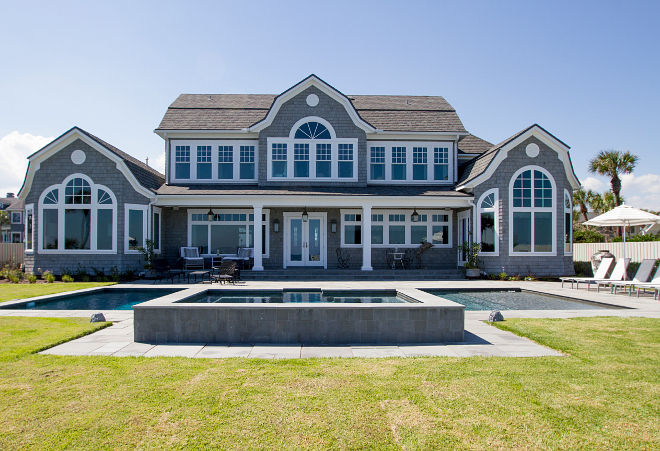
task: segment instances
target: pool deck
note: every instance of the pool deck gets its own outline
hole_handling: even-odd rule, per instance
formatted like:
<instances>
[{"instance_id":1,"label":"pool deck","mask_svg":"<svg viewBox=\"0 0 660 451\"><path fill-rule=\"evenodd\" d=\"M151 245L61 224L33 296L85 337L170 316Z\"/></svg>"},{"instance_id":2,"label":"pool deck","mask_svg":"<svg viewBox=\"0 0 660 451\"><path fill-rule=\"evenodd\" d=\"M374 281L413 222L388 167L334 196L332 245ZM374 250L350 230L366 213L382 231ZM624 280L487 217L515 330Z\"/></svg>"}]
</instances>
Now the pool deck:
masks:
<instances>
[{"instance_id":1,"label":"pool deck","mask_svg":"<svg viewBox=\"0 0 660 451\"><path fill-rule=\"evenodd\" d=\"M174 344L138 343L133 340L133 311L103 311L107 320L115 322L111 327L46 350L43 354L67 355L142 356L148 357L165 356L208 358L246 357L251 358L305 358L447 356L456 357L485 356L518 357L562 356L562 354L525 338L503 331L484 323L488 319L489 311L465 311L465 341L458 343L434 343L418 345L361 345L323 346L252 344ZM512 282L480 281L383 281L374 286L374 282L299 281L252 281L237 285L213 285L214 289L220 288L229 290L236 289L319 288L327 290L356 289L397 289L416 288L463 289L468 290L477 288L500 289L520 288L525 290L628 308L620 309L568 310L505 310L501 312L505 318L519 317L532 318L567 318L597 316L642 317L660 318L660 301L654 300L652 294L642 295L638 298L624 294L611 295L608 289L597 294L595 289L589 291L584 287L578 290L553 282ZM89 317L93 312L85 310L0 310L0 316L59 317ZM155 284L139 282L120 286L127 287L141 286L159 288L172 287L169 283ZM175 284L178 289L188 285ZM200 288L201 283L189 287Z\"/></svg>"}]
</instances>

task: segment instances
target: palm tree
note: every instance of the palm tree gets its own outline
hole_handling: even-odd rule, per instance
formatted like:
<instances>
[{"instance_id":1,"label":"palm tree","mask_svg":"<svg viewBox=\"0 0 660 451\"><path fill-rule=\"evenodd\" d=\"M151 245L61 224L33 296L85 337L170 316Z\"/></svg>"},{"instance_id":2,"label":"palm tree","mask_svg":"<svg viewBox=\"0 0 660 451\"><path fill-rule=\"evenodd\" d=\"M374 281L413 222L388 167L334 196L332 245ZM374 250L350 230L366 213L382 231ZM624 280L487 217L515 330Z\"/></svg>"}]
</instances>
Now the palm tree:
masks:
<instances>
[{"instance_id":1,"label":"palm tree","mask_svg":"<svg viewBox=\"0 0 660 451\"><path fill-rule=\"evenodd\" d=\"M584 218L584 222L588 220L587 214L588 212L588 207L591 203L597 194L590 190L581 189L574 192L573 195L573 204L579 207L580 212Z\"/></svg>"},{"instance_id":2,"label":"palm tree","mask_svg":"<svg viewBox=\"0 0 660 451\"><path fill-rule=\"evenodd\" d=\"M620 193L621 187L621 181L619 177L620 174L629 174L633 172L638 159L639 158L628 150L624 152L611 149L605 151L601 151L589 162L589 171L601 175L610 177L610 182L615 201L616 206L621 205Z\"/></svg>"}]
</instances>

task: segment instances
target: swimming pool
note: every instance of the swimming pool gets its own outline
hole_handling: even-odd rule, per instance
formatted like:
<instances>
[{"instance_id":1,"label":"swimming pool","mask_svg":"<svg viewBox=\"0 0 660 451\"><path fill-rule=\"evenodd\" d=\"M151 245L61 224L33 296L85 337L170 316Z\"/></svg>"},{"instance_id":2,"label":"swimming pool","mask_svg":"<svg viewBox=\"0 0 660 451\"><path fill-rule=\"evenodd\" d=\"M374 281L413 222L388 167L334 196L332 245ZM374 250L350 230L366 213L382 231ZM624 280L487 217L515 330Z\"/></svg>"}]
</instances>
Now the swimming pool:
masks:
<instances>
[{"instance_id":1,"label":"swimming pool","mask_svg":"<svg viewBox=\"0 0 660 451\"><path fill-rule=\"evenodd\" d=\"M599 309L614 309L621 308L592 302L576 300L567 298L536 293L523 290L482 290L468 291L433 289L421 289L426 292L445 299L464 305L467 311L514 310L576 310Z\"/></svg>"},{"instance_id":2,"label":"swimming pool","mask_svg":"<svg viewBox=\"0 0 660 451\"><path fill-rule=\"evenodd\" d=\"M320 290L310 291L287 290L275 291L249 291L227 290L209 290L204 293L189 299L185 299L179 303L241 303L245 304L288 303L333 303L366 304L402 303L411 302L398 296L396 290L376 291L325 291Z\"/></svg>"},{"instance_id":3,"label":"swimming pool","mask_svg":"<svg viewBox=\"0 0 660 451\"><path fill-rule=\"evenodd\" d=\"M0 305L0 308L40 310L132 310L132 306L180 291L180 289L172 289L108 288L101 289L44 298L34 301L28 300L24 302L7 305Z\"/></svg>"}]
</instances>

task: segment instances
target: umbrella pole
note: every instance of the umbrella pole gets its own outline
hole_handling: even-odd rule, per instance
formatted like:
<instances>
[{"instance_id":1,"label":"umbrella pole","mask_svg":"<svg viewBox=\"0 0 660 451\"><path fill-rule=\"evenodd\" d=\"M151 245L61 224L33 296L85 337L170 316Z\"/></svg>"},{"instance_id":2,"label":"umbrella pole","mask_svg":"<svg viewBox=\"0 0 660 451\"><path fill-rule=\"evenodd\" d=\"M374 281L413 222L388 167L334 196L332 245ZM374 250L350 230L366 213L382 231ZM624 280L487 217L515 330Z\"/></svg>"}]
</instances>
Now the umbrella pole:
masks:
<instances>
[{"instance_id":1,"label":"umbrella pole","mask_svg":"<svg viewBox=\"0 0 660 451\"><path fill-rule=\"evenodd\" d=\"M624 220L623 240L623 251L624 265L625 267L626 251L626 224ZM627 280L627 267L624 271L624 280Z\"/></svg>"}]
</instances>

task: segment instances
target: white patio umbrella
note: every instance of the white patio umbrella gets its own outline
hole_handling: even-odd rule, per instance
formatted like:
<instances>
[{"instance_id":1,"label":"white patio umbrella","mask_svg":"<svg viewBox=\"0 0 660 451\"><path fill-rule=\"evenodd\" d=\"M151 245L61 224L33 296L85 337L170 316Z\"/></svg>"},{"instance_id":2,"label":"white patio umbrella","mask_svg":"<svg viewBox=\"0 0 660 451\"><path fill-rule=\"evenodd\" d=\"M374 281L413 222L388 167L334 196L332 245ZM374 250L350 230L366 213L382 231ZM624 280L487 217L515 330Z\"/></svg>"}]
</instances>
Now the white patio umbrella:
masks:
<instances>
[{"instance_id":1,"label":"white patio umbrella","mask_svg":"<svg viewBox=\"0 0 660 451\"><path fill-rule=\"evenodd\" d=\"M626 258L626 228L629 226L646 225L656 223L660 223L660 216L632 207L623 203L622 205L615 208L584 223L585 225L601 227L608 227L620 226L624 227L623 239L624 259Z\"/></svg>"}]
</instances>

